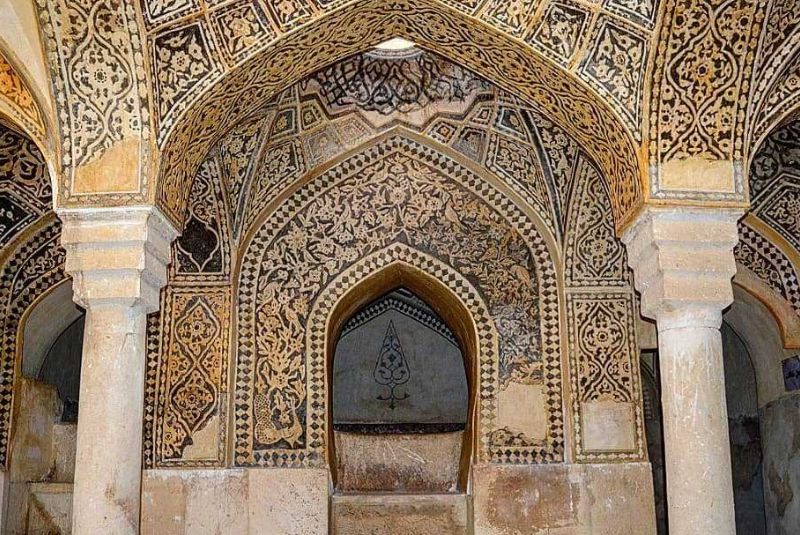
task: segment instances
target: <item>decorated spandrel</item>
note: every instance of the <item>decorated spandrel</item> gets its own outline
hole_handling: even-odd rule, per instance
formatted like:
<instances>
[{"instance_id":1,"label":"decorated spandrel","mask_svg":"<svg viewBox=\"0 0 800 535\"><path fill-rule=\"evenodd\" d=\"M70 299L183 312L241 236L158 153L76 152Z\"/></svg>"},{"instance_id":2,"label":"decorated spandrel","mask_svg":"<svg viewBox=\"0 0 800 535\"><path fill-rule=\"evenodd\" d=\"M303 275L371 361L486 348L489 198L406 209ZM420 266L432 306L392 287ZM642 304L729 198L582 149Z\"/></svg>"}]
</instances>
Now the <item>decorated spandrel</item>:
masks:
<instances>
[{"instance_id":1,"label":"decorated spandrel","mask_svg":"<svg viewBox=\"0 0 800 535\"><path fill-rule=\"evenodd\" d=\"M377 399L383 401L389 401L389 405L392 410L396 408L397 402L409 398L407 391L398 396L397 388L407 383L410 378L410 370L393 323L390 321L381 347L373 374L375 380L379 385L387 387L389 391L388 395L379 395Z\"/></svg>"}]
</instances>

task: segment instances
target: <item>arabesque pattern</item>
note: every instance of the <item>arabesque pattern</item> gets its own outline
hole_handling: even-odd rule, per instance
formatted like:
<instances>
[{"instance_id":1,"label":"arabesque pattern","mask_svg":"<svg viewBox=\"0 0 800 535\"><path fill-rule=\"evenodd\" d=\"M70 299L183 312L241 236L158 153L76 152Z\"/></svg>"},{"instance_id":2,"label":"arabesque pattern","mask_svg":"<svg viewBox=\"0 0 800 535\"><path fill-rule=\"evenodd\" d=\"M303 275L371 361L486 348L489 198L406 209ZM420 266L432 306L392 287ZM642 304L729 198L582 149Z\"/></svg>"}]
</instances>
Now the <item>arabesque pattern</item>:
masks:
<instances>
[{"instance_id":1,"label":"arabesque pattern","mask_svg":"<svg viewBox=\"0 0 800 535\"><path fill-rule=\"evenodd\" d=\"M393 136L365 151L351 156L290 196L260 228L244 253L239 302L240 333L237 378L237 463L277 465L318 464L324 451L324 403L319 401L322 374L310 375L310 363L321 356L304 355L301 341L304 337L309 311L324 286L358 259L399 242L434 256L469 278L485 298L500 338L495 390L511 383L546 385L550 421L560 420L560 384L558 368L558 307L554 268L546 247L536 236L535 227L486 184L455 163L407 139ZM545 444L521 438L531 461L557 454L561 429L551 426ZM488 440L492 457L511 445ZM491 268L481 261L491 250ZM515 220L515 227L507 227L509 218ZM524 234L516 234L515 228L525 228Z\"/></svg>"}]
</instances>

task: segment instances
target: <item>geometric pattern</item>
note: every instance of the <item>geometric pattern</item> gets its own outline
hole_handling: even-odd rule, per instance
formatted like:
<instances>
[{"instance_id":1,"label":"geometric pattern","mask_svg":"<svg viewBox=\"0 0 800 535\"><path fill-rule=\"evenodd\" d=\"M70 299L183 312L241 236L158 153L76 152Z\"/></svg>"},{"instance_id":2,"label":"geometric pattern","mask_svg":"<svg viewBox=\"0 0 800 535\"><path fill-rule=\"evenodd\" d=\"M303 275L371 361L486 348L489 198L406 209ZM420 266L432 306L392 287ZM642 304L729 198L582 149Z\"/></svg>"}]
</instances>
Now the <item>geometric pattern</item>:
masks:
<instances>
[{"instance_id":1,"label":"geometric pattern","mask_svg":"<svg viewBox=\"0 0 800 535\"><path fill-rule=\"evenodd\" d=\"M742 221L739 225L739 241L734 252L737 263L751 271L757 277L778 293L800 316L800 281L795 267L785 255L771 242Z\"/></svg>"},{"instance_id":2,"label":"geometric pattern","mask_svg":"<svg viewBox=\"0 0 800 535\"><path fill-rule=\"evenodd\" d=\"M157 340L148 355L148 384L150 385L147 406L153 408L144 421L148 422L145 445L153 450L144 454L149 466L222 466L225 460L227 397L230 313L230 286L200 288L167 288L164 293L160 315L162 320L158 331L149 333L149 340ZM201 454L194 454L186 460L187 447L194 445L193 437L213 421L217 424L213 447L203 444Z\"/></svg>"},{"instance_id":3,"label":"geometric pattern","mask_svg":"<svg viewBox=\"0 0 800 535\"><path fill-rule=\"evenodd\" d=\"M569 363L571 388L571 411L575 459L580 462L611 462L645 460L645 447L640 382L639 350L636 338L636 316L638 312L623 244L614 234L607 190L596 169L581 156L576 163L571 185L564 257L566 292ZM582 404L592 402L633 404L635 447L625 451L584 451Z\"/></svg>"},{"instance_id":4,"label":"geometric pattern","mask_svg":"<svg viewBox=\"0 0 800 535\"><path fill-rule=\"evenodd\" d=\"M227 282L230 278L230 242L228 226L228 210L224 194L219 159L216 154L212 154L201 166L193 183L188 214L181 235L175 242L173 260L170 266L173 281L191 282L192 281L205 283L215 281Z\"/></svg>"},{"instance_id":5,"label":"geometric pattern","mask_svg":"<svg viewBox=\"0 0 800 535\"><path fill-rule=\"evenodd\" d=\"M794 0L771 0L766 2L763 29L756 56L758 58L754 66L753 87L749 97L749 127L747 148L755 150L764 135L770 134L787 116L789 112L800 104L800 13Z\"/></svg>"},{"instance_id":6,"label":"geometric pattern","mask_svg":"<svg viewBox=\"0 0 800 535\"><path fill-rule=\"evenodd\" d=\"M638 358L638 349L635 338L636 327L634 321L635 301L633 291L605 293L587 293L571 292L567 294L573 422L577 439L575 443L576 459L584 462L638 460L645 459L642 412L640 397ZM596 401L610 401L620 403L634 403L636 420L637 448L632 451L606 452L600 454L583 451L582 432L581 403Z\"/></svg>"},{"instance_id":7,"label":"geometric pattern","mask_svg":"<svg viewBox=\"0 0 800 535\"><path fill-rule=\"evenodd\" d=\"M181 235L173 244L168 284L161 292L160 311L148 317L143 460L145 467L216 467L225 465L229 406L228 365L230 355L231 305L231 252L229 228L229 211L221 169L221 158L214 152L201 166L192 185L188 217Z\"/></svg>"},{"instance_id":8,"label":"geometric pattern","mask_svg":"<svg viewBox=\"0 0 800 535\"><path fill-rule=\"evenodd\" d=\"M732 160L741 161L746 99L754 56L753 52L761 27L762 16L756 11L764 4L749 0L665 0L664 12L653 74L650 113L650 165L659 167L668 161L696 157L712 160Z\"/></svg>"},{"instance_id":9,"label":"geometric pattern","mask_svg":"<svg viewBox=\"0 0 800 535\"><path fill-rule=\"evenodd\" d=\"M800 121L796 120L788 123L771 133L760 146L752 161L749 178L753 212L787 240L796 250L800 251Z\"/></svg>"},{"instance_id":10,"label":"geometric pattern","mask_svg":"<svg viewBox=\"0 0 800 535\"><path fill-rule=\"evenodd\" d=\"M607 192L601 176L590 163L581 158L577 166L569 212L568 230L565 248L565 274L567 282L570 286L616 286L629 284L625 250L621 241L616 237L611 219Z\"/></svg>"},{"instance_id":11,"label":"geometric pattern","mask_svg":"<svg viewBox=\"0 0 800 535\"><path fill-rule=\"evenodd\" d=\"M59 137L61 141L60 160L59 200L63 204L98 205L142 204L151 198L149 146L151 141L149 84L135 6L131 0L37 0L40 23L58 110ZM131 141L136 143L140 158L135 191L122 193L83 193L74 191L75 172L78 167L95 162L112 148Z\"/></svg>"},{"instance_id":12,"label":"geometric pattern","mask_svg":"<svg viewBox=\"0 0 800 535\"><path fill-rule=\"evenodd\" d=\"M486 168L511 187L541 216L556 236L560 237L563 225L560 185L567 182L570 169L565 157L567 134L542 119L537 111L466 70L432 53L417 49L388 57L375 52L360 54L330 66L284 92L244 124L218 142L222 165L214 164L216 149L211 153L201 167L209 165L221 169L231 197L233 235L240 236L250 231L264 208L311 169L321 167L362 143L398 125L421 133L453 149Z\"/></svg>"},{"instance_id":13,"label":"geometric pattern","mask_svg":"<svg viewBox=\"0 0 800 535\"><path fill-rule=\"evenodd\" d=\"M342 327L339 335L340 339L377 317L388 311L394 311L414 320L447 340L454 346L458 346L458 342L454 334L443 320L422 300L413 295L402 291L395 291L373 302L350 318Z\"/></svg>"},{"instance_id":14,"label":"geometric pattern","mask_svg":"<svg viewBox=\"0 0 800 535\"><path fill-rule=\"evenodd\" d=\"M320 463L324 445L324 364L316 367L307 360L315 358L302 350L304 326L312 333L317 324L308 320L308 310L316 304L320 291L334 276L358 259L399 241L431 254L462 272L466 269L485 297L500 337L496 389L510 382L546 385L549 433L544 444L527 441L524 437L493 433L484 425L482 439L489 447L487 454L499 462L540 462L560 456L563 449L557 287L550 253L534 227L504 196L445 156L396 135L341 162L288 197L262 225L244 252L239 291L239 345L236 384L236 463L240 465L300 465ZM491 271L483 271L471 248L486 251L487 246L469 242L501 231L499 215L512 222L519 237L509 234L506 253L498 248ZM416 191L420 186L427 196L453 188L450 181L477 192L453 189L441 201L438 194L419 206ZM482 216L476 220L469 213L485 201L499 214L495 215L481 207ZM312 226L328 220L339 230L332 233ZM298 255L291 250L305 250L328 259L321 265L309 254ZM373 204L384 198L394 199L388 211ZM346 219L338 219L340 207L352 207ZM447 236L457 237L458 249L449 244ZM376 234L363 223L385 229ZM475 233L468 230L477 223L484 229ZM521 238L532 243L511 245ZM336 197L338 191L357 196Z\"/></svg>"}]
</instances>

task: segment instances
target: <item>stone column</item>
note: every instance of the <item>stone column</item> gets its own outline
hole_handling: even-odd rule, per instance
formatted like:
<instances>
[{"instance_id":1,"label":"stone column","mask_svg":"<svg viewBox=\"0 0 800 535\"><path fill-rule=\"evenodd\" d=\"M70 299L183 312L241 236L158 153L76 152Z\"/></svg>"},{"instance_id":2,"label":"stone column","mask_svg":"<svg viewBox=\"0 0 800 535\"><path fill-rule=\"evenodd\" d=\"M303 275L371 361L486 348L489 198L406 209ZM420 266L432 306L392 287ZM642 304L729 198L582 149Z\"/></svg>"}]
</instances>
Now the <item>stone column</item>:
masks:
<instances>
[{"instance_id":1,"label":"stone column","mask_svg":"<svg viewBox=\"0 0 800 535\"><path fill-rule=\"evenodd\" d=\"M737 221L742 212L693 208L647 208L623 238L627 246L630 265L634 271L636 289L641 293L642 314L657 321L662 388L662 402L670 531L671 535L734 535L735 522L720 328L723 310L733 301L731 279L736 270L733 249L738 240Z\"/></svg>"},{"instance_id":2,"label":"stone column","mask_svg":"<svg viewBox=\"0 0 800 535\"><path fill-rule=\"evenodd\" d=\"M102 534L134 534L139 532L143 401L146 342L146 315L158 309L160 290L166 282L166 269L170 256L170 246L177 233L157 209L150 207L60 210L59 215L63 222L62 243L66 251L66 271L72 276L75 301L86 309L77 437L76 469L73 502L73 531L75 535Z\"/></svg>"}]
</instances>

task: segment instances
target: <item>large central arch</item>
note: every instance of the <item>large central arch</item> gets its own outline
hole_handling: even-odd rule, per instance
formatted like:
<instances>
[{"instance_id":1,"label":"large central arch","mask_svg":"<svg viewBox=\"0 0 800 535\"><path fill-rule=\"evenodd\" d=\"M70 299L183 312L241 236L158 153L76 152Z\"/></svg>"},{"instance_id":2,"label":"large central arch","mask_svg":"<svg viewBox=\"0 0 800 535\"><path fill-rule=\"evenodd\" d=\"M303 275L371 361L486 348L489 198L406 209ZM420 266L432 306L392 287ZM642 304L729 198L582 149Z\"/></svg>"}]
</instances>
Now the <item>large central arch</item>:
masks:
<instances>
[{"instance_id":1,"label":"large central arch","mask_svg":"<svg viewBox=\"0 0 800 535\"><path fill-rule=\"evenodd\" d=\"M496 379L491 379L481 403L481 457L496 462L536 463L561 461L564 452L558 284L555 258L534 223L507 198L483 179L410 139L394 136L349 157L289 195L244 246L239 279L239 344L236 377L237 432L235 458L238 465L295 466L319 466L325 458L324 350L303 351L302 339L313 345L324 339L324 321L312 321L310 314L320 299L321 292L361 258L387 250L407 251L411 262L420 248L427 256L437 256L443 280L452 281L458 278L440 266L445 264L478 289L488 305L491 323L498 332ZM529 396L533 409L520 416L515 405L519 395ZM495 374L484 365L481 373Z\"/></svg>"},{"instance_id":2,"label":"large central arch","mask_svg":"<svg viewBox=\"0 0 800 535\"><path fill-rule=\"evenodd\" d=\"M481 22L433 0L396 0L389 3L379 0L366 0L350 4L292 32L210 85L201 99L178 115L171 129L161 135L162 155L156 201L176 223L183 220L191 180L203 157L215 141L235 124L266 103L283 89L339 59L370 48L392 37L401 36L467 67L504 89L527 100L583 144L609 179L616 225L621 229L642 202L643 167L633 137L610 106L574 75L524 44Z\"/></svg>"}]
</instances>

